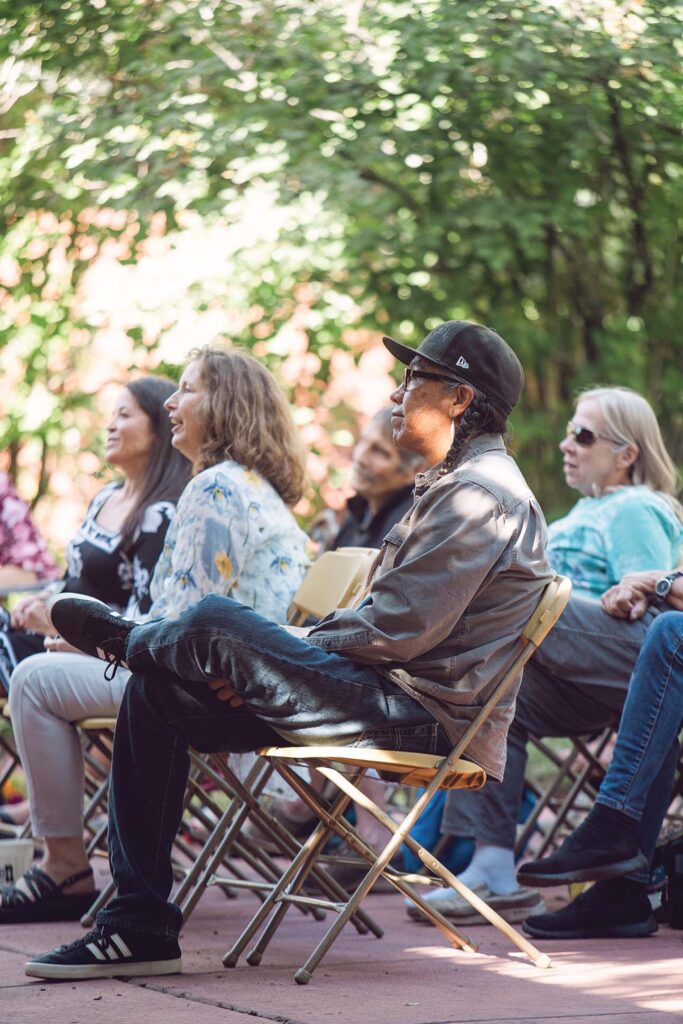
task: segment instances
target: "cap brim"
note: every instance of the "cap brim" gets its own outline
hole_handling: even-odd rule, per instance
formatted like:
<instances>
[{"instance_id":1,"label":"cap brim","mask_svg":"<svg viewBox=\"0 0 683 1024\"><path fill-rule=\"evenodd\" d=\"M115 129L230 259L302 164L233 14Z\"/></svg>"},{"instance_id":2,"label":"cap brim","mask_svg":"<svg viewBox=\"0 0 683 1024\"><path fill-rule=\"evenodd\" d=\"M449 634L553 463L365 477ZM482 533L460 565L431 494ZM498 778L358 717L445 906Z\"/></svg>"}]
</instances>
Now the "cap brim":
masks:
<instances>
[{"instance_id":1,"label":"cap brim","mask_svg":"<svg viewBox=\"0 0 683 1024\"><path fill-rule=\"evenodd\" d=\"M385 346L394 357L403 363L409 365L417 354L417 350L402 344L387 336L383 336L382 341Z\"/></svg>"}]
</instances>

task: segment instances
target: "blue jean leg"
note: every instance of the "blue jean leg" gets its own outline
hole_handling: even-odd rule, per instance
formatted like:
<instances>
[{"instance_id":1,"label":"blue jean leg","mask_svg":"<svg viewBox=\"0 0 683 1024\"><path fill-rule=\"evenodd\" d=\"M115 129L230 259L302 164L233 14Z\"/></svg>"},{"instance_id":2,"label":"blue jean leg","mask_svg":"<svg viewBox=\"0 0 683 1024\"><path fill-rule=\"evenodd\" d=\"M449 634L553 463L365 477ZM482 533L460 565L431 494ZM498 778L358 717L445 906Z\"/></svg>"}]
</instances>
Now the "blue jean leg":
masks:
<instances>
[{"instance_id":1,"label":"blue jean leg","mask_svg":"<svg viewBox=\"0 0 683 1024\"><path fill-rule=\"evenodd\" d=\"M445 753L451 745L431 715L372 668L314 648L228 598L206 598L194 611L173 622L152 623L134 630L128 646L128 662L133 672L118 716L112 763L110 799L110 858L118 895L98 916L98 922L118 929L164 935L177 935L181 922L179 909L167 900L172 887L171 850L180 819L189 763L188 746L204 751L246 751L277 742L363 744ZM245 703L237 710L220 701L205 683L214 678L228 678Z\"/></svg>"},{"instance_id":2,"label":"blue jean leg","mask_svg":"<svg viewBox=\"0 0 683 1024\"><path fill-rule=\"evenodd\" d=\"M208 596L175 620L161 620L134 628L127 643L127 662L133 673L169 673L182 680L189 693L204 694L207 681L226 678L245 703L245 710L270 726L288 743L303 744L356 742L432 752L451 747L435 719L420 704L372 667L308 644L247 607L226 597Z\"/></svg>"},{"instance_id":3,"label":"blue jean leg","mask_svg":"<svg viewBox=\"0 0 683 1024\"><path fill-rule=\"evenodd\" d=\"M676 745L683 718L683 613L673 611L659 616L648 632L632 676L609 769L600 789L597 801L639 820L643 818L653 786L662 768L663 762L672 745Z\"/></svg>"}]
</instances>

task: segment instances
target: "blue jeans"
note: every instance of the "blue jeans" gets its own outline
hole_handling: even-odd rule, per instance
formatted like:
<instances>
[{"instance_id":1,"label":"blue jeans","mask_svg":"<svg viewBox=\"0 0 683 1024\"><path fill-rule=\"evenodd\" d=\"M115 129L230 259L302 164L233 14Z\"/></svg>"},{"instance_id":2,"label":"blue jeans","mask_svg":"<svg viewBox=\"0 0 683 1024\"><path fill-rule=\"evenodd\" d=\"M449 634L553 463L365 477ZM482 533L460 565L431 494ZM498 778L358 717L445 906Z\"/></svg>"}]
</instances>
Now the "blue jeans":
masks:
<instances>
[{"instance_id":1,"label":"blue jeans","mask_svg":"<svg viewBox=\"0 0 683 1024\"><path fill-rule=\"evenodd\" d=\"M171 849L180 821L189 764L188 746L203 752L245 752L270 743L364 745L446 754L452 746L440 725L422 706L371 667L311 646L239 603L211 595L176 620L162 620L133 628L127 644L127 662L132 672L118 717L113 754L110 793L110 859L118 896L98 915L97 922L120 929L160 935L177 935L181 924L180 908L167 901L172 887ZM218 700L206 683L213 679L227 679L244 702L237 710Z\"/></svg>"},{"instance_id":2,"label":"blue jeans","mask_svg":"<svg viewBox=\"0 0 683 1024\"><path fill-rule=\"evenodd\" d=\"M640 821L651 798L652 787L672 746L678 751L678 734L683 724L683 612L672 611L659 616L650 628L633 672L610 765L601 786L597 801Z\"/></svg>"}]
</instances>

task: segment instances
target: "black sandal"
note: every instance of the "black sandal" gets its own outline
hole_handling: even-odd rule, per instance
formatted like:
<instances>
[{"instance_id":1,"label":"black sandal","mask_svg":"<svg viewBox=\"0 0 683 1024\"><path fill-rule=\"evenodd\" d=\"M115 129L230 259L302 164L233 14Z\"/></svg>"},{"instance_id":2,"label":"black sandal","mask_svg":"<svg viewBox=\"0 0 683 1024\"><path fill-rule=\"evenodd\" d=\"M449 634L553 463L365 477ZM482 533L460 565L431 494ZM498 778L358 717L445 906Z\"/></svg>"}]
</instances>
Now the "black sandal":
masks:
<instances>
[{"instance_id":1,"label":"black sandal","mask_svg":"<svg viewBox=\"0 0 683 1024\"><path fill-rule=\"evenodd\" d=\"M2 888L0 908L0 924L63 921L78 921L99 894L96 889L91 892L78 894L65 894L63 890L76 882L92 877L93 873L91 868L72 875L61 883L56 882L37 866L33 866L19 879L25 883L28 893L18 888L16 883Z\"/></svg>"}]
</instances>

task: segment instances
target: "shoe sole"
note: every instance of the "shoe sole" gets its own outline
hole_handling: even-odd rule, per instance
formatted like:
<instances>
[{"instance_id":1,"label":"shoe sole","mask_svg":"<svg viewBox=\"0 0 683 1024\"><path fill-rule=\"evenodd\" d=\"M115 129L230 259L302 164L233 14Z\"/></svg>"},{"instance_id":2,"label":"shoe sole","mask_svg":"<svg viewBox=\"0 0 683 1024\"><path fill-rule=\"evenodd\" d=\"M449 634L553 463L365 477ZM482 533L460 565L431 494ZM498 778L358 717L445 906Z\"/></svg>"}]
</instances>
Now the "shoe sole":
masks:
<instances>
[{"instance_id":1,"label":"shoe sole","mask_svg":"<svg viewBox=\"0 0 683 1024\"><path fill-rule=\"evenodd\" d=\"M517 881L522 885L537 888L551 887L556 885L607 880L613 878L620 877L638 871L648 870L648 862L641 853L637 856L621 861L594 867L589 867L551 874L543 874L537 875L525 872L522 866L516 873Z\"/></svg>"},{"instance_id":2,"label":"shoe sole","mask_svg":"<svg viewBox=\"0 0 683 1024\"><path fill-rule=\"evenodd\" d=\"M507 922L513 924L522 922L528 917L546 912L544 901L540 900L533 905L521 906L514 906L501 908L491 905L491 909ZM489 921L476 911L470 909L467 913L459 914L452 914L434 907L447 920L457 926L490 925ZM409 916L418 922L431 925L432 921L423 914L415 907L408 910Z\"/></svg>"},{"instance_id":3,"label":"shoe sole","mask_svg":"<svg viewBox=\"0 0 683 1024\"><path fill-rule=\"evenodd\" d=\"M152 976L180 973L182 969L182 958L172 960L152 961L144 963L73 965L28 962L25 966L25 974L30 977L51 980L83 980L105 978Z\"/></svg>"},{"instance_id":4,"label":"shoe sole","mask_svg":"<svg viewBox=\"0 0 683 1024\"><path fill-rule=\"evenodd\" d=\"M536 939L557 939L561 940L572 939L630 938L645 937L658 931L658 923L652 918L647 921L629 925L607 926L592 928L582 928L550 930L523 923L522 930L526 935Z\"/></svg>"}]
</instances>

